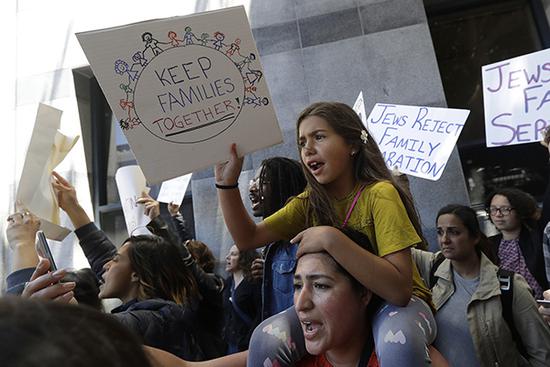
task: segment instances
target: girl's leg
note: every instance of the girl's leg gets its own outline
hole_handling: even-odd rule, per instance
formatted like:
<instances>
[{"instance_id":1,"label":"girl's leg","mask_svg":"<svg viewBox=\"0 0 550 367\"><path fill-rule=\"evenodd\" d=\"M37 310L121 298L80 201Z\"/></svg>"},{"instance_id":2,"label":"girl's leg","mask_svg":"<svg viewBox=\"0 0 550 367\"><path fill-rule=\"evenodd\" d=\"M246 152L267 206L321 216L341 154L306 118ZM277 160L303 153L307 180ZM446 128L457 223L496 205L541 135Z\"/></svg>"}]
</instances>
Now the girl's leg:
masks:
<instances>
[{"instance_id":1,"label":"girl's leg","mask_svg":"<svg viewBox=\"0 0 550 367\"><path fill-rule=\"evenodd\" d=\"M395 366L408 367L430 366L431 362L428 353L428 347L433 341L437 333L437 326L431 310L428 305L414 295L406 307L399 307L385 303L373 318L373 334L377 356L381 367L391 367Z\"/></svg>"},{"instance_id":2,"label":"girl's leg","mask_svg":"<svg viewBox=\"0 0 550 367\"><path fill-rule=\"evenodd\" d=\"M252 367L288 367L292 366L303 357L306 353L302 329L295 310L293 306L286 310L263 321L254 331L251 337L247 362L247 366Z\"/></svg>"}]
</instances>

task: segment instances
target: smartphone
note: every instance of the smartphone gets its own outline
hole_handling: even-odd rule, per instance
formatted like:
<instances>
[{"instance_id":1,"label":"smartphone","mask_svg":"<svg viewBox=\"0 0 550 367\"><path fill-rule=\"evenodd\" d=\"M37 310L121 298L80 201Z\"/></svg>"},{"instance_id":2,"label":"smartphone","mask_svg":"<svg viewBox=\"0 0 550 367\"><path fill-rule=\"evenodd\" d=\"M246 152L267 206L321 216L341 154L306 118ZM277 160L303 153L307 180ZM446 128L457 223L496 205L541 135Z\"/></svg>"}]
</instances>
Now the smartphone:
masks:
<instances>
[{"instance_id":1,"label":"smartphone","mask_svg":"<svg viewBox=\"0 0 550 367\"><path fill-rule=\"evenodd\" d=\"M57 268L47 240L43 231L39 231L38 230L37 235L38 240L36 244L36 248L37 252L40 257L48 259L50 263L50 271L53 272L57 270Z\"/></svg>"},{"instance_id":2,"label":"smartphone","mask_svg":"<svg viewBox=\"0 0 550 367\"><path fill-rule=\"evenodd\" d=\"M546 300L542 299L544 300L537 300L538 305L543 307L546 308L550 308L550 300Z\"/></svg>"}]
</instances>

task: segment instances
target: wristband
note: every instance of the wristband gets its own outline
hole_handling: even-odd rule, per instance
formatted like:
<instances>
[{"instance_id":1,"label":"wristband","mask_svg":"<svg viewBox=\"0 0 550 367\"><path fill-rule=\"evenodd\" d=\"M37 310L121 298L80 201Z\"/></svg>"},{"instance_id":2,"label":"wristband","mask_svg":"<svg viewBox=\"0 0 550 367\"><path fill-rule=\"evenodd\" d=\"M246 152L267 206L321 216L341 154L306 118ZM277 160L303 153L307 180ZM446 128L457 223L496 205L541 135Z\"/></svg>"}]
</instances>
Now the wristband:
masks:
<instances>
[{"instance_id":1,"label":"wristband","mask_svg":"<svg viewBox=\"0 0 550 367\"><path fill-rule=\"evenodd\" d=\"M232 185L223 185L216 183L215 182L215 187L218 189L226 190L227 189L233 189L238 188L238 182Z\"/></svg>"}]
</instances>

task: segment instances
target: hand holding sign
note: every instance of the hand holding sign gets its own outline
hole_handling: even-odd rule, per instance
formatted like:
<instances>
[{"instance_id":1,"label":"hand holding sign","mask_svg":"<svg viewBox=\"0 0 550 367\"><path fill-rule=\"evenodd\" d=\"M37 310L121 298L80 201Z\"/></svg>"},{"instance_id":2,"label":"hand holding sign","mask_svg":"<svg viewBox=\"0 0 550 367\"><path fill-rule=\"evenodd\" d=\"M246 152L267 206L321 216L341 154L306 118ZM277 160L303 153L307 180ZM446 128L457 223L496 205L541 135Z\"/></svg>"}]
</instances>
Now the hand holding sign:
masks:
<instances>
[{"instance_id":1,"label":"hand holding sign","mask_svg":"<svg viewBox=\"0 0 550 367\"><path fill-rule=\"evenodd\" d=\"M141 198L137 199L135 203L143 205L144 209L144 214L150 218L152 220L160 215L160 207L159 202L152 198L148 193L144 192L142 192Z\"/></svg>"},{"instance_id":2,"label":"hand holding sign","mask_svg":"<svg viewBox=\"0 0 550 367\"><path fill-rule=\"evenodd\" d=\"M244 157L238 157L237 152L237 148L236 144L231 144L230 151L230 157L229 161L222 163L217 164L215 167L215 173L216 183L220 185L229 186L235 185L238 181L238 179L242 170L242 166L244 161Z\"/></svg>"}]
</instances>

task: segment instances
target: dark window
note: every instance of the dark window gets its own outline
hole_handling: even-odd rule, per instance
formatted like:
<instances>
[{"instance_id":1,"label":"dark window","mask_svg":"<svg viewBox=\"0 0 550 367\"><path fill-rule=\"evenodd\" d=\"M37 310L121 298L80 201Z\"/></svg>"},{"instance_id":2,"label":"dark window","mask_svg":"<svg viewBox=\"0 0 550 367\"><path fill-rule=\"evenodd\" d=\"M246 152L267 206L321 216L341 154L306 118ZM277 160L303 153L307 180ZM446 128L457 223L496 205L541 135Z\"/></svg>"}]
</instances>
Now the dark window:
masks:
<instances>
[{"instance_id":1,"label":"dark window","mask_svg":"<svg viewBox=\"0 0 550 367\"><path fill-rule=\"evenodd\" d=\"M547 42L545 33L548 29L548 23L539 0L533 1L524 0L504 1L467 1L425 0L426 9L430 28L448 107L469 109L471 113L458 142L459 151L472 205L479 206L483 201L486 195L497 187L514 186L529 192L538 198L542 197L546 185L548 156L544 147L536 143L494 148L487 148L485 144L485 135L481 73L482 66L543 49Z\"/></svg>"}]
</instances>

